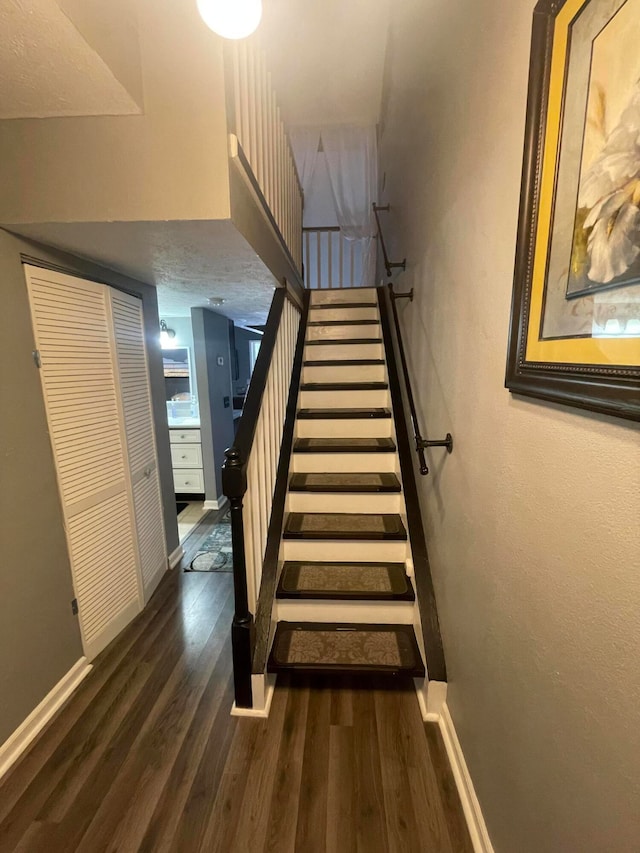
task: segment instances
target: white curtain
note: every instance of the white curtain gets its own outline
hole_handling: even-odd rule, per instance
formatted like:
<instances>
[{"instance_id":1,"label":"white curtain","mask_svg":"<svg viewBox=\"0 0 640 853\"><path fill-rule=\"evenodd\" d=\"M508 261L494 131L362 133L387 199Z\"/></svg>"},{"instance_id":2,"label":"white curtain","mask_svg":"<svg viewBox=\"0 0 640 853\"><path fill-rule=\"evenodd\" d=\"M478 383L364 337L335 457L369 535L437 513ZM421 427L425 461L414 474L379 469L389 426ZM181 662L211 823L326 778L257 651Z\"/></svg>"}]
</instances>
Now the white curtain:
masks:
<instances>
[{"instance_id":1,"label":"white curtain","mask_svg":"<svg viewBox=\"0 0 640 853\"><path fill-rule=\"evenodd\" d=\"M310 190L317 161L320 138L320 128L305 128L299 127L290 129L289 134L298 171L303 191L306 195Z\"/></svg>"},{"instance_id":2,"label":"white curtain","mask_svg":"<svg viewBox=\"0 0 640 853\"><path fill-rule=\"evenodd\" d=\"M344 237L361 245L363 261L361 286L375 286L377 235L372 205L376 201L377 185L377 143L375 127L334 126L322 130L321 134L338 221Z\"/></svg>"}]
</instances>

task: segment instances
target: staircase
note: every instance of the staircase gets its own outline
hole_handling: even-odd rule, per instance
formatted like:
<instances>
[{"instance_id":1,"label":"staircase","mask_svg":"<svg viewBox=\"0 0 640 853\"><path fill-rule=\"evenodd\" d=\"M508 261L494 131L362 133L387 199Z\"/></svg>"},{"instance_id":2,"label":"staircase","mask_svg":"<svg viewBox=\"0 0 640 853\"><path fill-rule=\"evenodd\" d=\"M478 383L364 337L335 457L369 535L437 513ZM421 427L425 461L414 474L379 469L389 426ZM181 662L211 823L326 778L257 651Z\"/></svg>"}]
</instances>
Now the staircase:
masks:
<instances>
[{"instance_id":1,"label":"staircase","mask_svg":"<svg viewBox=\"0 0 640 853\"><path fill-rule=\"evenodd\" d=\"M280 546L281 568L277 584L275 610L277 625L268 662L268 672L360 673L373 672L394 678L402 674L420 678L425 676L419 613L412 579L413 565L407 530L407 518L377 294L375 289L311 291L286 502L286 516Z\"/></svg>"}]
</instances>

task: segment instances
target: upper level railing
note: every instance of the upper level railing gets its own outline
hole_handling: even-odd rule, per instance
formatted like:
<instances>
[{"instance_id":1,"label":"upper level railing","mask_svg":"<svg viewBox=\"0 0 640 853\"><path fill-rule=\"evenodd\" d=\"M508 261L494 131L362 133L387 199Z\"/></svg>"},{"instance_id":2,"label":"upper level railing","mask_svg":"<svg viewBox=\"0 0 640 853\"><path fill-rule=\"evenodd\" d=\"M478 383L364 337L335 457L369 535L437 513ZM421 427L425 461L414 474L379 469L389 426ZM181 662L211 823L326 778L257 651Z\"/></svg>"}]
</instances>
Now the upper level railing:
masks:
<instances>
[{"instance_id":1,"label":"upper level railing","mask_svg":"<svg viewBox=\"0 0 640 853\"><path fill-rule=\"evenodd\" d=\"M284 456L288 462L291 447L284 445L285 421L290 405L291 388L298 385L294 380L294 360L299 348L299 330L302 317L300 308L284 288L278 288L275 292L260 348L233 446L226 451L226 461L223 467L223 492L230 499L232 535L235 609L232 631L235 693L237 707L253 707L251 674L255 639L254 621L263 577L263 569L277 481L285 478L279 477L280 459ZM270 575L275 590L275 565ZM270 610L266 631L270 628Z\"/></svg>"},{"instance_id":2,"label":"upper level railing","mask_svg":"<svg viewBox=\"0 0 640 853\"><path fill-rule=\"evenodd\" d=\"M347 240L338 226L303 228L303 246L304 280L306 289L337 288L349 288L358 286L362 278L363 257L362 242Z\"/></svg>"},{"instance_id":3,"label":"upper level railing","mask_svg":"<svg viewBox=\"0 0 640 853\"><path fill-rule=\"evenodd\" d=\"M242 154L250 167L275 224L280 233L298 272L302 272L302 226L303 194L289 138L284 125L264 53L257 37L227 43L226 69L227 79L227 117L229 133L236 136Z\"/></svg>"}]
</instances>

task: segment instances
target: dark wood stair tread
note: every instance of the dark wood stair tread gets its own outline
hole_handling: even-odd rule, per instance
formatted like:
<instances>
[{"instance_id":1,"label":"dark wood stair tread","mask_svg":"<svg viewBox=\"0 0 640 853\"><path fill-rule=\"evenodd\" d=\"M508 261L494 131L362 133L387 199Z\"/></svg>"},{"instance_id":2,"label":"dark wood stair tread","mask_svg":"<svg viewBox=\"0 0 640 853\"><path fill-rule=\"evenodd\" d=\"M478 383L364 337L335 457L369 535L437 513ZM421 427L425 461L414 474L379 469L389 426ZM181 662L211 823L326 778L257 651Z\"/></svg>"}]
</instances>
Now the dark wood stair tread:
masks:
<instances>
[{"instance_id":1,"label":"dark wood stair tread","mask_svg":"<svg viewBox=\"0 0 640 853\"><path fill-rule=\"evenodd\" d=\"M293 671L304 671L318 673L360 673L367 672L385 674L390 676L409 675L416 677L424 677L425 671L412 625L384 625L349 623L278 622L268 665L268 672Z\"/></svg>"},{"instance_id":2,"label":"dark wood stair tread","mask_svg":"<svg viewBox=\"0 0 640 853\"><path fill-rule=\"evenodd\" d=\"M298 419L313 420L356 419L385 419L391 417L391 410L384 408L375 408L371 409L363 408L306 408L298 410L297 414Z\"/></svg>"},{"instance_id":3,"label":"dark wood stair tread","mask_svg":"<svg viewBox=\"0 0 640 853\"><path fill-rule=\"evenodd\" d=\"M393 440L387 437L375 438L357 438L346 437L342 438L297 438L294 443L293 451L299 453L367 453L394 452L396 448Z\"/></svg>"},{"instance_id":4,"label":"dark wood stair tread","mask_svg":"<svg viewBox=\"0 0 640 853\"><path fill-rule=\"evenodd\" d=\"M377 472L355 473L341 472L335 472L321 473L311 472L309 473L295 473L291 475L289 483L289 491L300 492L341 493L378 493L401 492L401 485L395 473Z\"/></svg>"},{"instance_id":5,"label":"dark wood stair tread","mask_svg":"<svg viewBox=\"0 0 640 853\"><path fill-rule=\"evenodd\" d=\"M400 515L393 513L332 513L290 512L287 518L283 533L283 539L370 541L406 541L407 534Z\"/></svg>"},{"instance_id":6,"label":"dark wood stair tread","mask_svg":"<svg viewBox=\"0 0 640 853\"><path fill-rule=\"evenodd\" d=\"M310 340L305 341L305 346L338 345L382 344L382 339L378 337L374 338L360 338L338 339Z\"/></svg>"},{"instance_id":7,"label":"dark wood stair tread","mask_svg":"<svg viewBox=\"0 0 640 853\"><path fill-rule=\"evenodd\" d=\"M312 367L351 366L378 366L386 364L384 359L327 359L329 360L304 361L304 367Z\"/></svg>"},{"instance_id":8,"label":"dark wood stair tread","mask_svg":"<svg viewBox=\"0 0 640 853\"><path fill-rule=\"evenodd\" d=\"M312 303L310 304L310 310L323 310L330 309L332 310L346 308L344 309L355 308L378 308L378 302L342 302Z\"/></svg>"},{"instance_id":9,"label":"dark wood stair tread","mask_svg":"<svg viewBox=\"0 0 640 853\"><path fill-rule=\"evenodd\" d=\"M386 382L371 381L373 382L338 382L334 383L328 382L308 382L304 383L300 386L302 391L349 391L372 390L385 390L389 387Z\"/></svg>"},{"instance_id":10,"label":"dark wood stair tread","mask_svg":"<svg viewBox=\"0 0 640 853\"><path fill-rule=\"evenodd\" d=\"M347 326L370 325L380 325L380 321L377 319L364 319L360 320L352 319L345 319L341 320L332 320L310 321L307 324L308 327L335 326Z\"/></svg>"},{"instance_id":11,"label":"dark wood stair tread","mask_svg":"<svg viewBox=\"0 0 640 853\"><path fill-rule=\"evenodd\" d=\"M415 594L411 582L407 575L404 563L399 563L288 561L284 564L279 581L276 596L281 599L363 600L390 601L415 601Z\"/></svg>"}]
</instances>

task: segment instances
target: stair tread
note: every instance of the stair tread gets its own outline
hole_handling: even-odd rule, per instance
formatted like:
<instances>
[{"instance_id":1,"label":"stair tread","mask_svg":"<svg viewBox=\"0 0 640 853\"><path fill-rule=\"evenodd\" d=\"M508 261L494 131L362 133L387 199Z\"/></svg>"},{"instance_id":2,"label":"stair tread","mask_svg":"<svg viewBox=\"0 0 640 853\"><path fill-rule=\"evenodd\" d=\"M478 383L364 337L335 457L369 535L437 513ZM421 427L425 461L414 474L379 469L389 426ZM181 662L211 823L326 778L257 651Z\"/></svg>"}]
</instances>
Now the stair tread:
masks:
<instances>
[{"instance_id":1,"label":"stair tread","mask_svg":"<svg viewBox=\"0 0 640 853\"><path fill-rule=\"evenodd\" d=\"M384 390L388 389L388 383L381 381L373 381L369 382L305 382L300 386L302 391L347 391L370 390Z\"/></svg>"},{"instance_id":2,"label":"stair tread","mask_svg":"<svg viewBox=\"0 0 640 853\"><path fill-rule=\"evenodd\" d=\"M334 326L348 326L371 325L380 325L379 319L341 319L337 320L331 320L309 321L306 326L311 327Z\"/></svg>"},{"instance_id":3,"label":"stair tread","mask_svg":"<svg viewBox=\"0 0 640 853\"><path fill-rule=\"evenodd\" d=\"M337 623L279 622L276 631L268 664L268 672L275 672L288 670L349 673L368 672L392 675L408 674L417 677L424 677L425 671L412 625Z\"/></svg>"},{"instance_id":4,"label":"stair tread","mask_svg":"<svg viewBox=\"0 0 640 853\"><path fill-rule=\"evenodd\" d=\"M311 420L316 419L382 419L391 417L391 410L384 408L318 408L316 409L308 408L298 410L297 415L297 419L307 419Z\"/></svg>"},{"instance_id":5,"label":"stair tread","mask_svg":"<svg viewBox=\"0 0 640 853\"><path fill-rule=\"evenodd\" d=\"M364 493L401 492L401 485L395 473L375 472L358 473L340 472L324 473L310 472L292 474L289 483L289 490L294 492L345 493Z\"/></svg>"},{"instance_id":6,"label":"stair tread","mask_svg":"<svg viewBox=\"0 0 640 853\"><path fill-rule=\"evenodd\" d=\"M305 346L332 345L345 345L378 344L382 344L382 339L377 337L375 338L355 338L314 340L305 340Z\"/></svg>"},{"instance_id":7,"label":"stair tread","mask_svg":"<svg viewBox=\"0 0 640 853\"><path fill-rule=\"evenodd\" d=\"M404 563L288 561L284 565L280 576L276 596L281 599L363 600L390 600L415 601L415 595L411 582L407 575Z\"/></svg>"},{"instance_id":8,"label":"stair tread","mask_svg":"<svg viewBox=\"0 0 640 853\"><path fill-rule=\"evenodd\" d=\"M359 366L381 366L385 365L385 359L328 359L326 360L304 360L304 366L306 367Z\"/></svg>"},{"instance_id":9,"label":"stair tread","mask_svg":"<svg viewBox=\"0 0 640 853\"><path fill-rule=\"evenodd\" d=\"M357 438L345 437L343 438L299 438L295 440L293 451L299 453L322 453L326 452L335 453L368 453L393 452L397 449L393 440L387 437L375 438Z\"/></svg>"},{"instance_id":10,"label":"stair tread","mask_svg":"<svg viewBox=\"0 0 640 853\"><path fill-rule=\"evenodd\" d=\"M323 310L327 309L334 310L338 309L367 308L376 308L378 303L374 301L372 302L342 302L334 303L336 302L320 303L311 303L310 310Z\"/></svg>"},{"instance_id":11,"label":"stair tread","mask_svg":"<svg viewBox=\"0 0 640 853\"><path fill-rule=\"evenodd\" d=\"M406 541L407 534L400 515L395 513L330 513L292 512L288 515L283 534L283 539L380 541L384 540L399 541Z\"/></svg>"}]
</instances>

